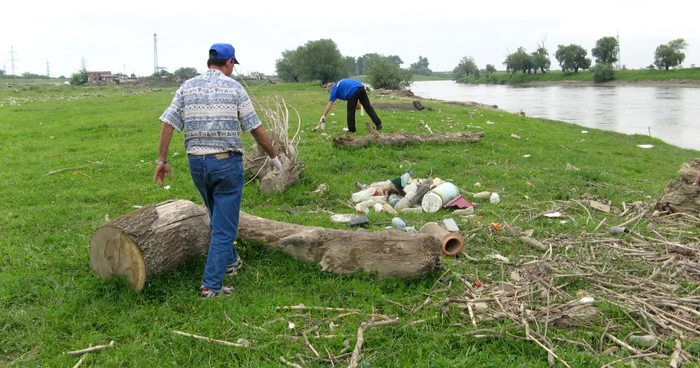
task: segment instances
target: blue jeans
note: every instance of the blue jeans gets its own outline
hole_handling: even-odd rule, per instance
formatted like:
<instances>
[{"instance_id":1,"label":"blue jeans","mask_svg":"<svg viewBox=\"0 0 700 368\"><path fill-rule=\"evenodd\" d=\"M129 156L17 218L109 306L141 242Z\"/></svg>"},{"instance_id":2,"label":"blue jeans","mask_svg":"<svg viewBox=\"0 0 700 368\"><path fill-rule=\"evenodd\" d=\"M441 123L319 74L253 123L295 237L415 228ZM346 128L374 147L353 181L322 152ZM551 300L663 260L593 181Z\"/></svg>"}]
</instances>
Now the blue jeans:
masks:
<instances>
[{"instance_id":1,"label":"blue jeans","mask_svg":"<svg viewBox=\"0 0 700 368\"><path fill-rule=\"evenodd\" d=\"M189 156L189 166L192 179L200 193L209 212L210 220L211 237L208 254L201 286L216 292L220 292L223 286L226 266L233 263L236 259L236 250L234 244L237 235L241 200L243 192L244 180L242 158L241 154L231 152L227 158L218 159L215 155Z\"/></svg>"}]
</instances>

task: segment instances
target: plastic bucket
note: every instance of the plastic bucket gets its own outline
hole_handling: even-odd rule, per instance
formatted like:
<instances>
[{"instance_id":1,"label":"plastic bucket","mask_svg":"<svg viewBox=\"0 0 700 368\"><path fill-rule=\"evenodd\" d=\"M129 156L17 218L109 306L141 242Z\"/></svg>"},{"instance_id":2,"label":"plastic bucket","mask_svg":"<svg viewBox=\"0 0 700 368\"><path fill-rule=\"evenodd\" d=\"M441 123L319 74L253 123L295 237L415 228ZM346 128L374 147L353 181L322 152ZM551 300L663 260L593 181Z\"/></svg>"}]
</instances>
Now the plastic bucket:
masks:
<instances>
[{"instance_id":1,"label":"plastic bucket","mask_svg":"<svg viewBox=\"0 0 700 368\"><path fill-rule=\"evenodd\" d=\"M436 212L446 204L459 195L459 190L453 183L445 182L434 188L423 197L422 203L423 211L431 213Z\"/></svg>"},{"instance_id":2,"label":"plastic bucket","mask_svg":"<svg viewBox=\"0 0 700 368\"><path fill-rule=\"evenodd\" d=\"M424 212L429 213L433 213L439 211L443 206L443 201L439 194L433 192L429 192L424 195L421 204L421 206Z\"/></svg>"}]
</instances>

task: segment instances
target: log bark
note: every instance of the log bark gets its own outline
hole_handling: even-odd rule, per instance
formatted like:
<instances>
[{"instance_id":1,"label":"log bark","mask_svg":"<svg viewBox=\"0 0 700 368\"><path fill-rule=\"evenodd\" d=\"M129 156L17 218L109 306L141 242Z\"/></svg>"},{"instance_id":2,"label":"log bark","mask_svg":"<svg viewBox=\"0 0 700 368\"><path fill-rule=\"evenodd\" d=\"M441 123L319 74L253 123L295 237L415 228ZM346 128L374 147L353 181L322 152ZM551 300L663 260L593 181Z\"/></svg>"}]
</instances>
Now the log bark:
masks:
<instances>
[{"instance_id":1,"label":"log bark","mask_svg":"<svg viewBox=\"0 0 700 368\"><path fill-rule=\"evenodd\" d=\"M700 172L700 159L696 159L688 163L683 163L678 173L680 179L669 182L663 193L656 202L656 206L660 211L671 212L681 212L693 215L700 214L700 186L693 185L694 180L698 172Z\"/></svg>"},{"instance_id":2,"label":"log bark","mask_svg":"<svg viewBox=\"0 0 700 368\"><path fill-rule=\"evenodd\" d=\"M359 271L374 272L381 277L415 278L423 276L441 267L440 256L442 246L440 239L428 234L412 233L396 230L376 232L336 230L292 224L270 220L247 214L240 214L238 239L260 242L269 248L280 250L300 261L319 263L322 271L338 274L354 273Z\"/></svg>"},{"instance_id":3,"label":"log bark","mask_svg":"<svg viewBox=\"0 0 700 368\"><path fill-rule=\"evenodd\" d=\"M485 134L484 132L476 133L464 133L461 132L457 133L414 134L410 133L388 133L364 136L340 136L333 138L334 147L357 147L355 148L365 147L372 144L388 146L427 143L437 143L454 142L471 143L480 141Z\"/></svg>"},{"instance_id":4,"label":"log bark","mask_svg":"<svg viewBox=\"0 0 700 368\"><path fill-rule=\"evenodd\" d=\"M93 232L89 244L89 255L91 267L100 278L109 278L121 275L125 276L131 288L136 291L142 290L147 278L164 271L175 268L193 257L207 252L210 236L209 219L206 208L185 200L175 200L148 206L101 225Z\"/></svg>"}]
</instances>

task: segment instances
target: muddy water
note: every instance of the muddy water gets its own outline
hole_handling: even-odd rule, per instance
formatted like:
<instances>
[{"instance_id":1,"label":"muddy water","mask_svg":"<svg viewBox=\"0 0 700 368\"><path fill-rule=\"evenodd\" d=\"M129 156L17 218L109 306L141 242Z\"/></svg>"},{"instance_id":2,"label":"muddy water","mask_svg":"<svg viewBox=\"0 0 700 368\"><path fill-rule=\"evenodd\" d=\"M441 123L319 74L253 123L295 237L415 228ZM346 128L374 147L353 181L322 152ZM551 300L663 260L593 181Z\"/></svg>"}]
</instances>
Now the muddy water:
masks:
<instances>
[{"instance_id":1,"label":"muddy water","mask_svg":"<svg viewBox=\"0 0 700 368\"><path fill-rule=\"evenodd\" d=\"M630 134L641 134L661 139L666 142L683 148L700 149L700 88L686 87L628 86L529 86L525 87L458 84L452 81L427 81L413 83L411 90L419 97L453 101L472 101L493 105L510 112L518 112L522 110L528 116L539 117L568 122L584 126Z\"/></svg>"}]
</instances>

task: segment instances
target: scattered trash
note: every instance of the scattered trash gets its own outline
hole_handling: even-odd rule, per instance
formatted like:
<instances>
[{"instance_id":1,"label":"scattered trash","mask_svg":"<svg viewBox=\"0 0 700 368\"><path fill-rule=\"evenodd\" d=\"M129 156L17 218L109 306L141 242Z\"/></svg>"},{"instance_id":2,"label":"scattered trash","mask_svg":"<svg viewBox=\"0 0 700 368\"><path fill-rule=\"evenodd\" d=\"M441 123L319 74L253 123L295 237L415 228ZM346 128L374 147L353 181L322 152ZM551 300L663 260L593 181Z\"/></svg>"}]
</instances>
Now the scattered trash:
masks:
<instances>
[{"instance_id":1,"label":"scattered trash","mask_svg":"<svg viewBox=\"0 0 700 368\"><path fill-rule=\"evenodd\" d=\"M293 215L297 215L301 213L301 211L297 208L291 208L287 206L284 207L286 207L285 209L289 214Z\"/></svg>"},{"instance_id":2,"label":"scattered trash","mask_svg":"<svg viewBox=\"0 0 700 368\"><path fill-rule=\"evenodd\" d=\"M495 124L495 122L488 120L487 120L486 124L491 125Z\"/></svg>"},{"instance_id":3,"label":"scattered trash","mask_svg":"<svg viewBox=\"0 0 700 368\"><path fill-rule=\"evenodd\" d=\"M493 222L495 223L491 223L489 226L496 231L501 231L501 226L497 223Z\"/></svg>"},{"instance_id":4,"label":"scattered trash","mask_svg":"<svg viewBox=\"0 0 700 368\"><path fill-rule=\"evenodd\" d=\"M419 231L414 227L404 227L403 230L410 233L416 233Z\"/></svg>"},{"instance_id":5,"label":"scattered trash","mask_svg":"<svg viewBox=\"0 0 700 368\"><path fill-rule=\"evenodd\" d=\"M589 132L586 130L581 131L582 134L586 134Z\"/></svg>"},{"instance_id":6,"label":"scattered trash","mask_svg":"<svg viewBox=\"0 0 700 368\"><path fill-rule=\"evenodd\" d=\"M327 184L323 183L325 184L320 184L316 190L312 192L321 194L324 193L327 189L328 191L328 187Z\"/></svg>"},{"instance_id":7,"label":"scattered trash","mask_svg":"<svg viewBox=\"0 0 700 368\"><path fill-rule=\"evenodd\" d=\"M364 226L368 224L369 222L368 218L365 216L357 216L359 217L352 218L348 224L348 225L352 227L359 226Z\"/></svg>"},{"instance_id":8,"label":"scattered trash","mask_svg":"<svg viewBox=\"0 0 700 368\"><path fill-rule=\"evenodd\" d=\"M591 200L589 205L593 208L600 211L608 213L610 213L611 209L610 205L605 204L597 201Z\"/></svg>"},{"instance_id":9,"label":"scattered trash","mask_svg":"<svg viewBox=\"0 0 700 368\"><path fill-rule=\"evenodd\" d=\"M400 229L406 227L406 223L400 218L399 217L395 217L392 219L392 223L395 227Z\"/></svg>"},{"instance_id":10,"label":"scattered trash","mask_svg":"<svg viewBox=\"0 0 700 368\"><path fill-rule=\"evenodd\" d=\"M408 208L404 208L400 210L400 212L405 213L422 213L423 211L422 207L412 207Z\"/></svg>"},{"instance_id":11,"label":"scattered trash","mask_svg":"<svg viewBox=\"0 0 700 368\"><path fill-rule=\"evenodd\" d=\"M649 144L644 144L642 145L638 145L636 146L642 148L646 149L649 149L654 147L653 145Z\"/></svg>"},{"instance_id":12,"label":"scattered trash","mask_svg":"<svg viewBox=\"0 0 700 368\"><path fill-rule=\"evenodd\" d=\"M530 154L526 154L521 157L525 158L529 158L532 156Z\"/></svg>"},{"instance_id":13,"label":"scattered trash","mask_svg":"<svg viewBox=\"0 0 700 368\"><path fill-rule=\"evenodd\" d=\"M627 228L619 226L615 226L610 229L610 233L613 235L619 235L625 233L629 233L629 231Z\"/></svg>"},{"instance_id":14,"label":"scattered trash","mask_svg":"<svg viewBox=\"0 0 700 368\"><path fill-rule=\"evenodd\" d=\"M583 297L577 301L579 302L577 303L585 304L589 304L595 302L595 299L592 297Z\"/></svg>"},{"instance_id":15,"label":"scattered trash","mask_svg":"<svg viewBox=\"0 0 700 368\"><path fill-rule=\"evenodd\" d=\"M490 203L493 204L497 204L500 202L500 198L499 194L494 192L495 193L491 193L490 199Z\"/></svg>"},{"instance_id":16,"label":"scattered trash","mask_svg":"<svg viewBox=\"0 0 700 368\"><path fill-rule=\"evenodd\" d=\"M630 335L628 339L629 339L630 342L638 343L636 344L647 346L655 344L657 342L657 338L655 336L651 335Z\"/></svg>"},{"instance_id":17,"label":"scattered trash","mask_svg":"<svg viewBox=\"0 0 700 368\"><path fill-rule=\"evenodd\" d=\"M474 184L474 187L479 187L480 188L482 186L480 182L478 182Z\"/></svg>"},{"instance_id":18,"label":"scattered trash","mask_svg":"<svg viewBox=\"0 0 700 368\"><path fill-rule=\"evenodd\" d=\"M485 192L474 193L473 198L482 199L490 199L491 195L491 193L487 191L483 191Z\"/></svg>"},{"instance_id":19,"label":"scattered trash","mask_svg":"<svg viewBox=\"0 0 700 368\"><path fill-rule=\"evenodd\" d=\"M475 210L474 211L474 207L469 207L465 209L461 209L455 210L451 213L458 216L462 216L474 214Z\"/></svg>"},{"instance_id":20,"label":"scattered trash","mask_svg":"<svg viewBox=\"0 0 700 368\"><path fill-rule=\"evenodd\" d=\"M295 324L292 322L288 322L288 327L289 329L293 329L295 328Z\"/></svg>"},{"instance_id":21,"label":"scattered trash","mask_svg":"<svg viewBox=\"0 0 700 368\"><path fill-rule=\"evenodd\" d=\"M515 139L520 139L520 136L515 134L511 134L511 137Z\"/></svg>"},{"instance_id":22,"label":"scattered trash","mask_svg":"<svg viewBox=\"0 0 700 368\"><path fill-rule=\"evenodd\" d=\"M577 171L581 170L576 167L568 163L566 165L566 170L572 171L570 170Z\"/></svg>"},{"instance_id":23,"label":"scattered trash","mask_svg":"<svg viewBox=\"0 0 700 368\"><path fill-rule=\"evenodd\" d=\"M562 214L559 212L552 212L550 213L546 213L543 215L544 217L553 218L557 218L562 217Z\"/></svg>"},{"instance_id":24,"label":"scattered trash","mask_svg":"<svg viewBox=\"0 0 700 368\"><path fill-rule=\"evenodd\" d=\"M535 188L535 187L531 182L527 181L526 184L527 187Z\"/></svg>"},{"instance_id":25,"label":"scattered trash","mask_svg":"<svg viewBox=\"0 0 700 368\"><path fill-rule=\"evenodd\" d=\"M331 221L337 223L342 223L347 224L353 219L359 217L358 215L354 214L335 214L331 216Z\"/></svg>"},{"instance_id":26,"label":"scattered trash","mask_svg":"<svg viewBox=\"0 0 700 368\"><path fill-rule=\"evenodd\" d=\"M384 208L382 203L375 203L373 207L375 211L375 212L380 213L384 211Z\"/></svg>"},{"instance_id":27,"label":"scattered trash","mask_svg":"<svg viewBox=\"0 0 700 368\"><path fill-rule=\"evenodd\" d=\"M464 198L461 194L456 197L443 206L446 207L456 207L460 209L468 208L472 208L475 207L475 204L465 198Z\"/></svg>"},{"instance_id":28,"label":"scattered trash","mask_svg":"<svg viewBox=\"0 0 700 368\"><path fill-rule=\"evenodd\" d=\"M443 220L443 223L446 229L447 230L453 232L459 232L459 228L456 223L452 218L447 218Z\"/></svg>"},{"instance_id":29,"label":"scattered trash","mask_svg":"<svg viewBox=\"0 0 700 368\"><path fill-rule=\"evenodd\" d=\"M167 185L163 187L165 190L169 190L171 188L170 185Z\"/></svg>"}]
</instances>

